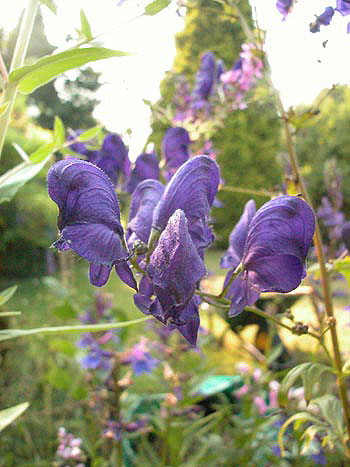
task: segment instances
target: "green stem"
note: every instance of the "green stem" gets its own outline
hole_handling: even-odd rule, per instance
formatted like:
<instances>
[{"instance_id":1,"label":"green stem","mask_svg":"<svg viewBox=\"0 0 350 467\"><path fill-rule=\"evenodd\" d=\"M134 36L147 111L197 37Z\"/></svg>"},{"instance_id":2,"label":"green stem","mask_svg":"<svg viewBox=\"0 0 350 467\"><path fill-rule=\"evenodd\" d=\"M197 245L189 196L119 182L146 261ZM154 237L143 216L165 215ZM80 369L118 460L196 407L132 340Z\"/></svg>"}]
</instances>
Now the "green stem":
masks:
<instances>
[{"instance_id":1,"label":"green stem","mask_svg":"<svg viewBox=\"0 0 350 467\"><path fill-rule=\"evenodd\" d=\"M243 269L243 267L242 263L240 263L235 270L232 275L229 281L222 291L218 297L219 298L224 298L227 293L231 285L236 278Z\"/></svg>"},{"instance_id":2,"label":"green stem","mask_svg":"<svg viewBox=\"0 0 350 467\"><path fill-rule=\"evenodd\" d=\"M246 189L244 188L223 185L219 187L219 191L227 191L234 192L251 195L255 196L259 196L271 198L276 195L275 193L263 190Z\"/></svg>"},{"instance_id":3,"label":"green stem","mask_svg":"<svg viewBox=\"0 0 350 467\"><path fill-rule=\"evenodd\" d=\"M229 305L231 302L231 300L212 294L198 290L195 291L196 294L204 299L206 298L221 302L221 304L224 304Z\"/></svg>"},{"instance_id":4,"label":"green stem","mask_svg":"<svg viewBox=\"0 0 350 467\"><path fill-rule=\"evenodd\" d=\"M128 321L120 322L114 322L102 324L79 325L73 326L67 326L47 327L24 330L20 329L9 329L0 331L0 341L2 341L18 337L40 334L48 335L53 334L79 333L84 332L95 332L106 331L125 327L136 324L139 324L152 318L152 316L148 316L137 319Z\"/></svg>"},{"instance_id":5,"label":"green stem","mask_svg":"<svg viewBox=\"0 0 350 467\"><path fill-rule=\"evenodd\" d=\"M39 4L39 0L30 0L24 14L14 52L10 69L10 74L13 70L22 66L24 62L33 28L37 10ZM8 104L7 109L0 118L0 158L2 152L9 123L18 89L18 82L13 83L8 83L5 88L0 105Z\"/></svg>"}]
</instances>

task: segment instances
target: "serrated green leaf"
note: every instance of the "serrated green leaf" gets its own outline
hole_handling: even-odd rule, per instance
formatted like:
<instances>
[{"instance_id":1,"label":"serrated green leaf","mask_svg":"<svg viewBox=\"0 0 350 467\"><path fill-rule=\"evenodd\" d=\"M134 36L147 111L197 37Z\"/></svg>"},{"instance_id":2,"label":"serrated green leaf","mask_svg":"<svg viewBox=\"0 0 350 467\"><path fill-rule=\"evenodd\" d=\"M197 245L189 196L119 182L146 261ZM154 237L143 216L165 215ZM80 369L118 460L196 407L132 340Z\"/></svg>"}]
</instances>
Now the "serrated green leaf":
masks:
<instances>
[{"instance_id":1,"label":"serrated green leaf","mask_svg":"<svg viewBox=\"0 0 350 467\"><path fill-rule=\"evenodd\" d=\"M29 402L25 402L6 409L0 411L0 431L1 431L7 426L10 424L17 418L29 407Z\"/></svg>"},{"instance_id":2,"label":"serrated green leaf","mask_svg":"<svg viewBox=\"0 0 350 467\"><path fill-rule=\"evenodd\" d=\"M290 389L296 382L300 377L303 381L305 392L305 398L308 402L312 396L312 389L316 382L320 382L316 379L319 378L322 373L327 372L333 373L333 369L325 365L320 364L311 362L307 362L298 365L290 370L284 378L279 389L278 398L280 406L283 407L287 406L288 400L288 393Z\"/></svg>"},{"instance_id":3,"label":"serrated green leaf","mask_svg":"<svg viewBox=\"0 0 350 467\"><path fill-rule=\"evenodd\" d=\"M304 397L307 403L309 403L313 396L317 395L316 393L320 390L321 376L326 372L333 372L333 369L325 365L316 363L311 363L311 361L309 366L305 368L302 374L302 378L304 389Z\"/></svg>"},{"instance_id":4,"label":"serrated green leaf","mask_svg":"<svg viewBox=\"0 0 350 467\"><path fill-rule=\"evenodd\" d=\"M1 292L0 293L0 306L4 305L7 301L9 301L16 291L18 287L19 286L15 285L6 289Z\"/></svg>"},{"instance_id":5,"label":"serrated green leaf","mask_svg":"<svg viewBox=\"0 0 350 467\"><path fill-rule=\"evenodd\" d=\"M8 107L9 103L7 102L1 105L0 106L0 116L4 114L6 111Z\"/></svg>"},{"instance_id":6,"label":"serrated green leaf","mask_svg":"<svg viewBox=\"0 0 350 467\"><path fill-rule=\"evenodd\" d=\"M171 0L154 0L145 7L144 15L151 16L152 16L158 13L167 7L168 7L171 2Z\"/></svg>"},{"instance_id":7,"label":"serrated green leaf","mask_svg":"<svg viewBox=\"0 0 350 467\"><path fill-rule=\"evenodd\" d=\"M52 0L40 0L41 3L48 7L51 11L53 13L56 15L57 13L57 7L54 1Z\"/></svg>"},{"instance_id":8,"label":"serrated green leaf","mask_svg":"<svg viewBox=\"0 0 350 467\"><path fill-rule=\"evenodd\" d=\"M80 12L81 28L81 32L86 39L86 40L90 41L93 38L90 25L86 15L83 9L81 9Z\"/></svg>"},{"instance_id":9,"label":"serrated green leaf","mask_svg":"<svg viewBox=\"0 0 350 467\"><path fill-rule=\"evenodd\" d=\"M82 66L90 62L108 58L126 56L131 54L125 52L99 47L85 47L87 48L74 49L42 58L32 65L27 65L13 71L9 76L9 82L19 82L19 91L25 94L29 94L39 87L50 81L66 71Z\"/></svg>"},{"instance_id":10,"label":"serrated green leaf","mask_svg":"<svg viewBox=\"0 0 350 467\"><path fill-rule=\"evenodd\" d=\"M76 139L76 141L82 142L86 142L91 140L97 137L102 130L102 127L100 126L95 126L97 127L89 128L91 129L85 131L79 135Z\"/></svg>"},{"instance_id":11,"label":"serrated green leaf","mask_svg":"<svg viewBox=\"0 0 350 467\"><path fill-rule=\"evenodd\" d=\"M0 204L6 201L10 201L20 188L39 173L50 158L54 149L54 145L51 143L43 146L36 151L30 156L30 161L22 163L0 176Z\"/></svg>"},{"instance_id":12,"label":"serrated green leaf","mask_svg":"<svg viewBox=\"0 0 350 467\"><path fill-rule=\"evenodd\" d=\"M65 130L64 125L60 117L56 116L55 115L54 128L54 136L55 144L58 148L59 147L63 145L65 141Z\"/></svg>"},{"instance_id":13,"label":"serrated green leaf","mask_svg":"<svg viewBox=\"0 0 350 467\"><path fill-rule=\"evenodd\" d=\"M322 416L327 423L332 427L337 438L341 441L344 434L344 420L342 412L342 406L340 400L333 395L329 394L326 394L318 398L312 400L312 403L318 406L320 410Z\"/></svg>"}]
</instances>

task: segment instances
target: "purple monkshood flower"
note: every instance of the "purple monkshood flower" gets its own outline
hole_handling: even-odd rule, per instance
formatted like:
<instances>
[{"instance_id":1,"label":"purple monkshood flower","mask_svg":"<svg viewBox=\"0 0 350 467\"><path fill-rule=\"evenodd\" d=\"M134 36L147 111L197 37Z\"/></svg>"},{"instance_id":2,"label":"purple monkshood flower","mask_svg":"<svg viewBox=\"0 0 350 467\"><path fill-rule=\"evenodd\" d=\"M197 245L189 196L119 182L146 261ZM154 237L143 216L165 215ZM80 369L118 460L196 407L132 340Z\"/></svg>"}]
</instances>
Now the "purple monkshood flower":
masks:
<instances>
[{"instance_id":1,"label":"purple monkshood flower","mask_svg":"<svg viewBox=\"0 0 350 467\"><path fill-rule=\"evenodd\" d=\"M350 0L337 0L336 6L336 10L341 13L342 16L345 16L350 15Z\"/></svg>"},{"instance_id":2,"label":"purple monkshood flower","mask_svg":"<svg viewBox=\"0 0 350 467\"><path fill-rule=\"evenodd\" d=\"M230 284L238 259L242 270L230 285L226 296L232 300L229 315L234 316L242 312L245 306L254 304L258 298L261 292L273 292L286 293L295 289L306 275L305 266L306 257L311 244L315 226L314 214L310 206L301 198L293 196L282 196L265 203L253 216L254 205L247 203L243 216L230 236L230 247L223 260L225 266L231 262L232 268L227 274L224 286Z\"/></svg>"},{"instance_id":3,"label":"purple monkshood flower","mask_svg":"<svg viewBox=\"0 0 350 467\"><path fill-rule=\"evenodd\" d=\"M217 192L220 180L220 170L216 162L208 156L198 156L191 159L181 166L177 171L166 187L166 188L153 212L152 228L160 233L164 230L169 219L176 209L180 209L184 211L187 220L189 233L200 255L202 256L205 248L209 246L213 240L213 235L208 225L210 210Z\"/></svg>"},{"instance_id":4,"label":"purple monkshood flower","mask_svg":"<svg viewBox=\"0 0 350 467\"><path fill-rule=\"evenodd\" d=\"M143 153L138 156L135 162L135 165L132 171L129 179L126 185L126 191L129 193L133 193L138 184L145 180L150 179L154 179L158 180L160 175L159 162L155 152L150 153Z\"/></svg>"},{"instance_id":5,"label":"purple monkshood flower","mask_svg":"<svg viewBox=\"0 0 350 467\"><path fill-rule=\"evenodd\" d=\"M141 340L121 358L121 363L126 364L131 364L135 375L139 375L143 373L151 373L154 368L159 364L159 360L151 356L149 352L148 342L146 338L141 338Z\"/></svg>"},{"instance_id":6,"label":"purple monkshood flower","mask_svg":"<svg viewBox=\"0 0 350 467\"><path fill-rule=\"evenodd\" d=\"M49 196L59 206L58 226L60 233L60 237L53 245L59 250L72 250L90 263L90 281L93 285L102 286L107 282L113 265L119 277L128 285L137 289L137 285L127 262L128 253L124 245L124 234L120 219L120 213L118 201L111 182L105 173L99 168L88 162L72 158L55 163L50 169L47 178Z\"/></svg>"},{"instance_id":7,"label":"purple monkshood flower","mask_svg":"<svg viewBox=\"0 0 350 467\"><path fill-rule=\"evenodd\" d=\"M326 7L325 11L319 16L318 16L314 22L310 24L310 31L314 33L318 32L320 31L320 27L321 25L325 25L325 26L329 25L333 17L334 13L334 9L331 7Z\"/></svg>"},{"instance_id":8,"label":"purple monkshood flower","mask_svg":"<svg viewBox=\"0 0 350 467\"><path fill-rule=\"evenodd\" d=\"M279 12L283 15L283 16L285 20L286 16L290 13L293 3L293 0L278 0L276 4L276 6Z\"/></svg>"},{"instance_id":9,"label":"purple monkshood flower","mask_svg":"<svg viewBox=\"0 0 350 467\"><path fill-rule=\"evenodd\" d=\"M146 314L152 314L164 324L176 326L191 345L195 345L199 326L198 302L194 295L197 283L206 275L206 268L192 240L188 230L186 217L183 211L177 210L170 218L161 234L157 245L151 256L147 270L149 278L145 276L141 280L139 293L134 296L134 302L139 309ZM155 294L155 299L150 298Z\"/></svg>"},{"instance_id":10,"label":"purple monkshood flower","mask_svg":"<svg viewBox=\"0 0 350 467\"><path fill-rule=\"evenodd\" d=\"M167 180L170 180L178 168L182 165L188 160L190 155L189 153L190 137L188 133L184 128L180 127L172 127L174 128L169 128L166 132L162 142L162 151L164 155L165 161L165 165L166 171L165 176Z\"/></svg>"},{"instance_id":11,"label":"purple monkshood flower","mask_svg":"<svg viewBox=\"0 0 350 467\"><path fill-rule=\"evenodd\" d=\"M111 133L106 135L103 142L102 147L99 151L89 151L87 155L89 161L99 167L108 175L114 186L116 186L120 175L123 175L125 180L130 174L130 161L128 155L128 150L119 135Z\"/></svg>"},{"instance_id":12,"label":"purple monkshood flower","mask_svg":"<svg viewBox=\"0 0 350 467\"><path fill-rule=\"evenodd\" d=\"M145 180L138 185L133 193L130 206L129 217L126 236L129 247L133 245L136 240L139 240L147 244L151 232L153 212L155 207L159 201L164 191L164 187L158 180Z\"/></svg>"},{"instance_id":13,"label":"purple monkshood flower","mask_svg":"<svg viewBox=\"0 0 350 467\"><path fill-rule=\"evenodd\" d=\"M214 54L211 52L206 52L201 56L201 60L199 69L196 76L196 80L194 89L191 97L192 103L192 107L197 109L201 109L206 103L212 91L213 87L215 83L216 71L216 62Z\"/></svg>"}]
</instances>

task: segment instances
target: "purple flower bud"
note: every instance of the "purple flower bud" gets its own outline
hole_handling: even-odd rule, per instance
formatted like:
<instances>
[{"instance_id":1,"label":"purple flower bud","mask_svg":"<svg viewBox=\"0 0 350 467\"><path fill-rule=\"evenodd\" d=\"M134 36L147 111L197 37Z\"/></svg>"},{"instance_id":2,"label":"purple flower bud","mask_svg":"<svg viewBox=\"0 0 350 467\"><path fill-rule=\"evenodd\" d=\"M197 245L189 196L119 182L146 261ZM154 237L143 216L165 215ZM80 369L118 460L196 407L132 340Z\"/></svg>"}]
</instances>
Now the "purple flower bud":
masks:
<instances>
[{"instance_id":1,"label":"purple flower bud","mask_svg":"<svg viewBox=\"0 0 350 467\"><path fill-rule=\"evenodd\" d=\"M251 305L258 299L260 292L276 292L285 293L295 289L306 275L304 264L313 236L315 225L315 221L313 212L309 205L299 197L289 196L283 196L274 199L263 205L252 218L249 225L241 261L243 270L230 286L227 297L232 298L230 317L240 313L247 304ZM225 283L227 285L233 273L233 268L226 277Z\"/></svg>"},{"instance_id":2,"label":"purple flower bud","mask_svg":"<svg viewBox=\"0 0 350 467\"><path fill-rule=\"evenodd\" d=\"M180 127L172 127L174 128L169 128L166 132L162 142L162 149L165 159L166 173L165 175L167 180L170 180L178 168L183 164L189 159L189 150L190 138L188 132L184 128Z\"/></svg>"},{"instance_id":3,"label":"purple flower bud","mask_svg":"<svg viewBox=\"0 0 350 467\"><path fill-rule=\"evenodd\" d=\"M149 179L154 179L158 180L160 175L159 164L156 154L153 152L151 153L143 153L139 155L135 162L135 165L132 171L129 179L126 186L127 193L133 193L138 184L144 180Z\"/></svg>"},{"instance_id":4,"label":"purple flower bud","mask_svg":"<svg viewBox=\"0 0 350 467\"><path fill-rule=\"evenodd\" d=\"M212 242L213 236L208 224L210 209L218 189L220 178L220 170L216 162L209 157L205 156L198 156L189 160L178 169L176 173L167 186L162 196L153 213L153 222L152 227L159 231L163 231L171 215L178 209L184 210L188 224L188 230L197 249L200 253Z\"/></svg>"},{"instance_id":5,"label":"purple flower bud","mask_svg":"<svg viewBox=\"0 0 350 467\"><path fill-rule=\"evenodd\" d=\"M346 16L350 14L350 0L337 0L336 6L336 10L341 13L342 16Z\"/></svg>"},{"instance_id":6,"label":"purple flower bud","mask_svg":"<svg viewBox=\"0 0 350 467\"><path fill-rule=\"evenodd\" d=\"M100 286L104 285L107 281L112 267L121 263L125 263L122 269L128 268L126 263L127 253L123 245L123 230L120 220L120 212L117 198L110 180L102 170L88 162L77 159L71 158L56 163L49 170L47 179L49 195L59 208L58 225L60 237L53 245L60 250L66 250L71 249L80 256L90 262L90 281L93 285Z\"/></svg>"},{"instance_id":7,"label":"purple flower bud","mask_svg":"<svg viewBox=\"0 0 350 467\"><path fill-rule=\"evenodd\" d=\"M285 19L288 14L290 13L292 5L293 5L293 0L278 0L276 4L276 6L279 12L283 15L284 19Z\"/></svg>"},{"instance_id":8,"label":"purple flower bud","mask_svg":"<svg viewBox=\"0 0 350 467\"><path fill-rule=\"evenodd\" d=\"M147 244L152 226L153 211L164 191L164 186L159 182L155 180L145 180L137 186L132 196L127 229L127 241L130 246L138 239Z\"/></svg>"},{"instance_id":9,"label":"purple flower bud","mask_svg":"<svg viewBox=\"0 0 350 467\"><path fill-rule=\"evenodd\" d=\"M196 76L196 80L194 89L192 95L192 101L195 103L200 103L207 100L213 88L215 82L216 70L216 63L214 54L211 52L207 52L202 55L199 69Z\"/></svg>"}]
</instances>

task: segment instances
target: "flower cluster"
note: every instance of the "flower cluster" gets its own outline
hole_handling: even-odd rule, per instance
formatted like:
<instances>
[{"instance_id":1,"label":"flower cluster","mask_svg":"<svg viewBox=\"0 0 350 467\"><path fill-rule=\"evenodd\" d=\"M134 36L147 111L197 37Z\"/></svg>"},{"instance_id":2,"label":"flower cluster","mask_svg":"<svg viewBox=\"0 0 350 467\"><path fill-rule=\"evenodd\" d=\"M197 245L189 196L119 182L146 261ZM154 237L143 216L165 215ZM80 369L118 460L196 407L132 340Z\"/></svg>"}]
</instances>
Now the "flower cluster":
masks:
<instances>
[{"instance_id":1,"label":"flower cluster","mask_svg":"<svg viewBox=\"0 0 350 467\"><path fill-rule=\"evenodd\" d=\"M58 431L58 438L59 444L56 453L57 463L53 464L58 467L64 466L85 467L86 456L83 450L81 449L82 441L80 438L75 438L72 433L68 433L64 427L60 427Z\"/></svg>"}]
</instances>

